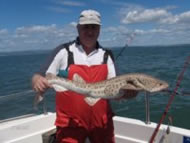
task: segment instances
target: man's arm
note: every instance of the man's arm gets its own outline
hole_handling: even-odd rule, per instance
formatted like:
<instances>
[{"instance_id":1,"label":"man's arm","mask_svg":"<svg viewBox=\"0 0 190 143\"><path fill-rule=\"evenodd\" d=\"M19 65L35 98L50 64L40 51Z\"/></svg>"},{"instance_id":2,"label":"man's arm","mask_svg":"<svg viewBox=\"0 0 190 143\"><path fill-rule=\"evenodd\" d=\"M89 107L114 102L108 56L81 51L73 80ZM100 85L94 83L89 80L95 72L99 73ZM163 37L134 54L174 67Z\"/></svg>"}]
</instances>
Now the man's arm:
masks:
<instances>
[{"instance_id":1,"label":"man's arm","mask_svg":"<svg viewBox=\"0 0 190 143\"><path fill-rule=\"evenodd\" d=\"M67 57L67 52L65 52L66 50L64 48L68 46L70 44L63 44L59 46L53 50L48 58L47 57L46 63L42 65L39 71L40 72L35 73L32 78L32 86L33 90L39 93L43 93L51 86L48 83L48 82L45 77L47 71L48 72L49 72L56 75L59 67L60 67L60 64L64 61L60 61L62 60L62 57ZM62 50L63 49L63 52L59 52Z\"/></svg>"}]
</instances>

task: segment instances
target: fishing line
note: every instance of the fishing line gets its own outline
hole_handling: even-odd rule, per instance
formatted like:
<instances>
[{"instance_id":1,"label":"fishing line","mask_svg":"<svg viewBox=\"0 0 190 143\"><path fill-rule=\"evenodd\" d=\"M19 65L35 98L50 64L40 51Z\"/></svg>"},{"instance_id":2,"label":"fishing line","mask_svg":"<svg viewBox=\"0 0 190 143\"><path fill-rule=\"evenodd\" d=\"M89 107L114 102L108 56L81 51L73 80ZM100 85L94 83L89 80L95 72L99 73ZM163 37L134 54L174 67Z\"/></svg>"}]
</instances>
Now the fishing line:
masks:
<instances>
[{"instance_id":1,"label":"fishing line","mask_svg":"<svg viewBox=\"0 0 190 143\"><path fill-rule=\"evenodd\" d=\"M190 57L189 55L185 61L184 65L177 79L175 89L174 89L172 94L171 95L167 105L166 106L166 107L162 115L158 124L153 133L149 142L149 143L153 143L154 140L159 130L160 126L164 120L166 116L168 113L170 107L173 101L175 96L176 96L177 91L180 85L182 80L183 80L184 74L190 62Z\"/></svg>"}]
</instances>

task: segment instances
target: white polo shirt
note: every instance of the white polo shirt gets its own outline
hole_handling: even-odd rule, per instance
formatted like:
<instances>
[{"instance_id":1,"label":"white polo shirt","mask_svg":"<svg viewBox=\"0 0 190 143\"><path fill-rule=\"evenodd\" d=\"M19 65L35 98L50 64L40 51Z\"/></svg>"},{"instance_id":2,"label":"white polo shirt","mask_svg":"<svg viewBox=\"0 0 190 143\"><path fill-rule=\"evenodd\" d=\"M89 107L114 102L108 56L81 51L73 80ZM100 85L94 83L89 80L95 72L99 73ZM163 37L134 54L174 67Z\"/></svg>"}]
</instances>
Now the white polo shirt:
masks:
<instances>
[{"instance_id":1,"label":"white polo shirt","mask_svg":"<svg viewBox=\"0 0 190 143\"><path fill-rule=\"evenodd\" d=\"M69 46L69 50L73 53L73 56L74 64L90 66L95 65L99 65L103 63L105 50L101 48L98 48L93 51L89 54L87 55L85 51L83 49L81 45L76 44L76 41ZM57 75L59 71L60 70L64 70L67 68L68 60L68 51L64 48L63 48L56 54L54 58L46 72L47 73L51 73ZM108 56L107 64L108 68L108 75L107 77L108 79L116 76L116 74L114 64L110 56Z\"/></svg>"}]
</instances>

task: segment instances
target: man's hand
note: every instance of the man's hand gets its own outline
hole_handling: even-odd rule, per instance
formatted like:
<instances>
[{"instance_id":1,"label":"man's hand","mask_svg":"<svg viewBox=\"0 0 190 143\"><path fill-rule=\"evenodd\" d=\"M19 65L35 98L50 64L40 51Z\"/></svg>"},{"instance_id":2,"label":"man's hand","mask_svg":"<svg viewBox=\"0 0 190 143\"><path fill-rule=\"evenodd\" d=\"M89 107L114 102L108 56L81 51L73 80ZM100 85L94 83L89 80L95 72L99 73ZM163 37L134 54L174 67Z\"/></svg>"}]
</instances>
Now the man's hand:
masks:
<instances>
[{"instance_id":1,"label":"man's hand","mask_svg":"<svg viewBox=\"0 0 190 143\"><path fill-rule=\"evenodd\" d=\"M48 83L47 79L41 75L39 74L35 74L32 78L32 86L33 90L39 93L43 93L47 90L46 89L50 87L50 85Z\"/></svg>"}]
</instances>

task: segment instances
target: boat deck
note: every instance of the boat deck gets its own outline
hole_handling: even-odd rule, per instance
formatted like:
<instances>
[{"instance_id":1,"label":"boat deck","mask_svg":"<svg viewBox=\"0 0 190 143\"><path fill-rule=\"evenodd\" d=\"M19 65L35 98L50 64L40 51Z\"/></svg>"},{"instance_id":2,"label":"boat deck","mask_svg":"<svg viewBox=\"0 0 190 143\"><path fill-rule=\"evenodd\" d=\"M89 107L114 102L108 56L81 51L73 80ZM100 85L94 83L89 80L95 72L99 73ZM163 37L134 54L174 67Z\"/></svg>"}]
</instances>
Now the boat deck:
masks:
<instances>
[{"instance_id":1,"label":"boat deck","mask_svg":"<svg viewBox=\"0 0 190 143\"><path fill-rule=\"evenodd\" d=\"M3 143L42 143L42 134L49 131L53 129L55 129L54 123L55 119L55 113L52 113L48 112L48 114L35 115L25 116L18 119L19 118L5 121L0 123L1 124L0 129L0 142ZM116 142L119 143L148 143L149 140L157 124L153 123L149 124L145 124L145 122L138 120L115 116L114 119L115 134ZM175 127L171 126L170 129L170 133L166 135L167 126L165 125L161 125L161 127L157 136L156 137L155 142L161 143L162 142L167 141L167 143L190 143L190 130Z\"/></svg>"}]
</instances>

